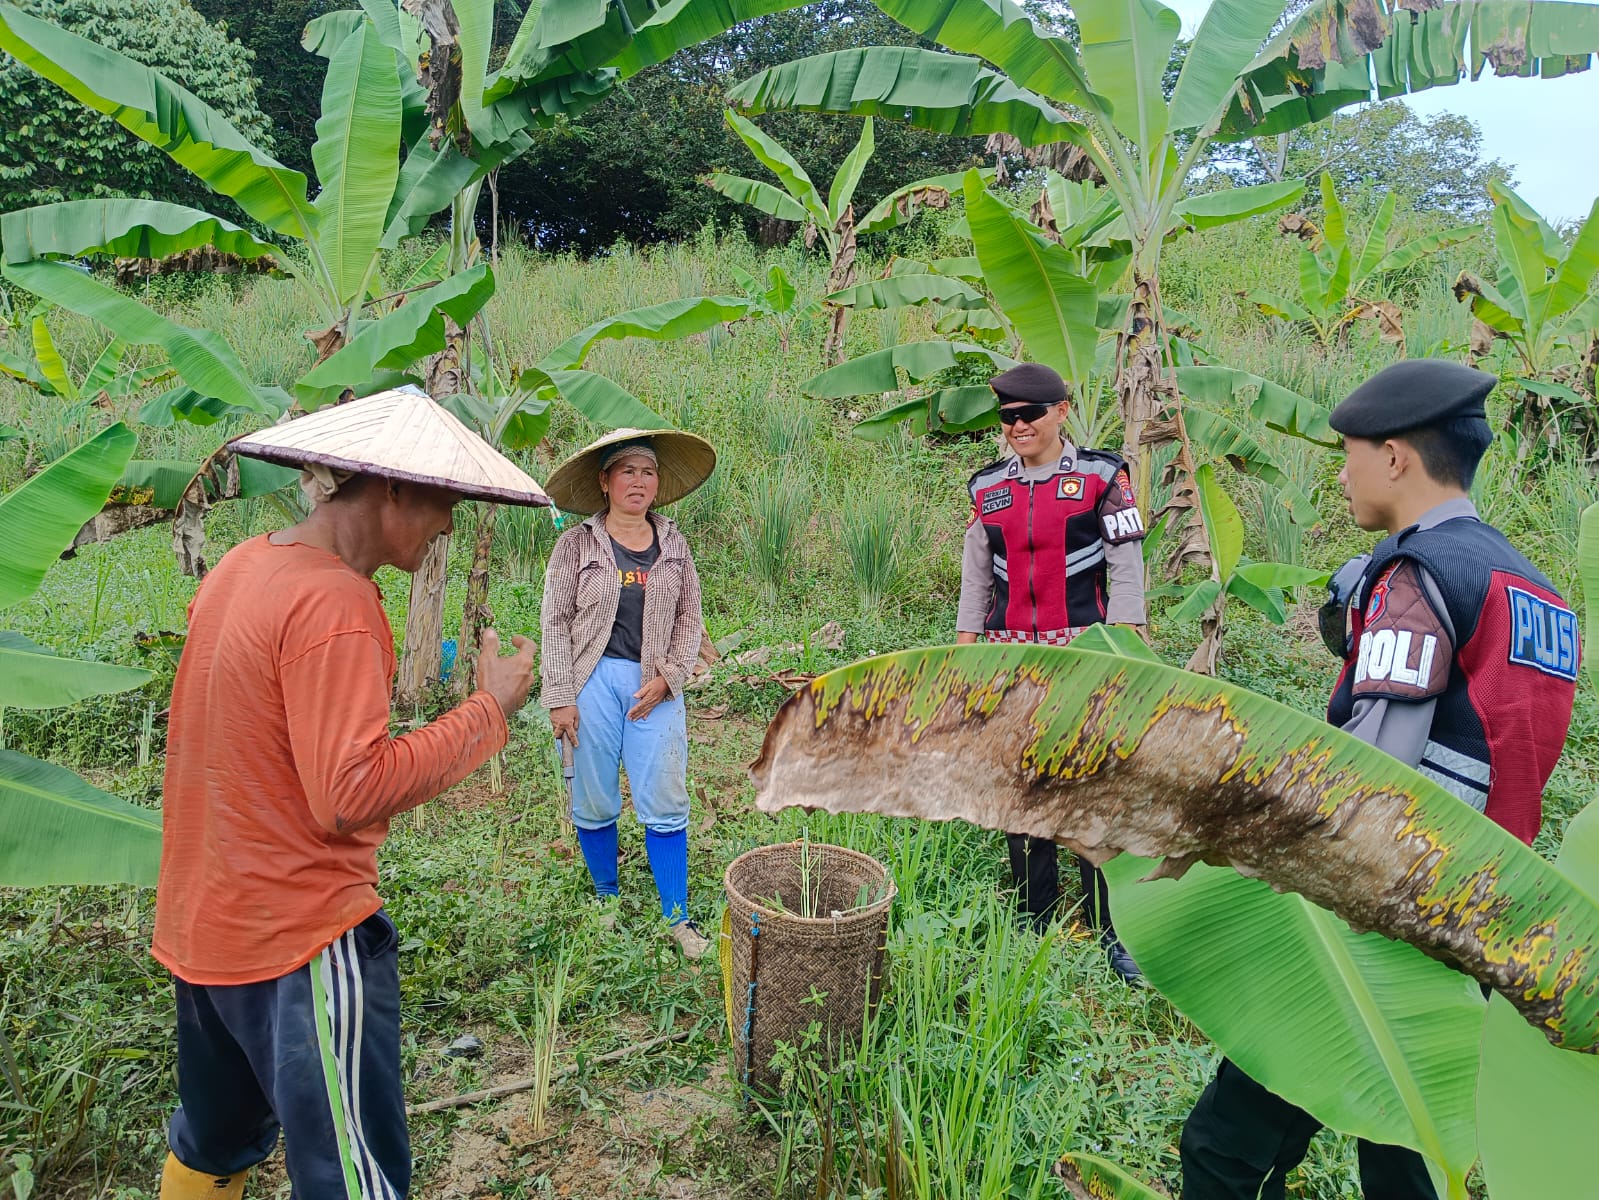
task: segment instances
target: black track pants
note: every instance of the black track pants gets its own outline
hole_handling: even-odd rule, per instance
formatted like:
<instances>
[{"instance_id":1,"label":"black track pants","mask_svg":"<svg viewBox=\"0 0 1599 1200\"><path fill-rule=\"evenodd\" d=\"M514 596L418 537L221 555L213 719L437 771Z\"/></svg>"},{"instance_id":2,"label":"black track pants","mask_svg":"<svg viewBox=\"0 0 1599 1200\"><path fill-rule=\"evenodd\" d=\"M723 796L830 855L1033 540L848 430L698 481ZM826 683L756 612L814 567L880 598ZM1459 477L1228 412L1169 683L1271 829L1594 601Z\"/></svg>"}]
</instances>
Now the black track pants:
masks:
<instances>
[{"instance_id":1,"label":"black track pants","mask_svg":"<svg viewBox=\"0 0 1599 1200\"><path fill-rule=\"evenodd\" d=\"M1060 894L1059 885L1058 847L1053 841L1017 834L1008 834L1007 839L1012 885L1017 892L1018 906L1038 932L1043 932L1059 907ZM1101 932L1105 940L1114 940L1115 934L1111 923L1108 886L1102 873L1083 857L1076 855L1084 900L1083 919Z\"/></svg>"},{"instance_id":2,"label":"black track pants","mask_svg":"<svg viewBox=\"0 0 1599 1200\"><path fill-rule=\"evenodd\" d=\"M1184 1200L1284 1200L1286 1175L1306 1156L1311 1139L1323 1127L1312 1116L1272 1093L1225 1058L1188 1117L1180 1142ZM1364 1200L1438 1200L1422 1156L1410 1149L1360 1140L1357 1147Z\"/></svg>"}]
</instances>

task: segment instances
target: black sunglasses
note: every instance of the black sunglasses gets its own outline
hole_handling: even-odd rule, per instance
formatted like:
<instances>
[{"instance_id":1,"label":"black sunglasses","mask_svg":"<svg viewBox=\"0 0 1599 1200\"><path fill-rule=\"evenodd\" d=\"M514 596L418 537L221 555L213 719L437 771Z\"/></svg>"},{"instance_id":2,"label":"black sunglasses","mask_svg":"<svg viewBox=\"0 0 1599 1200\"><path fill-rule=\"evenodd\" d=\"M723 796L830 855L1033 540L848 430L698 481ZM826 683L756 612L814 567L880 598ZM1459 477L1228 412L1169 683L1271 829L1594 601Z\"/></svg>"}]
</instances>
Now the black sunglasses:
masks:
<instances>
[{"instance_id":1,"label":"black sunglasses","mask_svg":"<svg viewBox=\"0 0 1599 1200\"><path fill-rule=\"evenodd\" d=\"M1055 406L1050 404L1034 403L999 408L999 418L1002 424L1009 426L1021 421L1032 423L1047 415Z\"/></svg>"}]
</instances>

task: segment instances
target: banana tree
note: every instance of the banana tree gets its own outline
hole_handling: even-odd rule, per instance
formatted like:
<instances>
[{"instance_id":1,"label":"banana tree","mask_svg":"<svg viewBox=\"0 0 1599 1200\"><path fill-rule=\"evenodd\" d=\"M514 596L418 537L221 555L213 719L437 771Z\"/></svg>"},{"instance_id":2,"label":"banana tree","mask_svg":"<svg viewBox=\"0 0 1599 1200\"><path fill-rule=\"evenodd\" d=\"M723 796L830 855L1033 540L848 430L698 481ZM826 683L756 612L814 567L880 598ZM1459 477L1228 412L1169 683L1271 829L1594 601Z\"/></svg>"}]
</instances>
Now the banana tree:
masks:
<instances>
[{"instance_id":1,"label":"banana tree","mask_svg":"<svg viewBox=\"0 0 1599 1200\"><path fill-rule=\"evenodd\" d=\"M320 373L299 400L304 407L379 381L363 374L427 355L426 384L438 395L467 390L472 376L465 330L493 287L480 275L458 281L476 267L475 209L486 174L531 145L529 130L583 110L608 94L618 80L745 20L790 6L765 0L730 0L661 6L648 0L556 0L529 8L498 71L488 70L496 7L493 0L361 0L361 9L323 15L306 27L305 46L329 61L313 159L320 186L313 202L303 175L282 166L185 89L123 56L0 3L0 49L165 152L291 247L288 252L210 214L160 202L104 198L10 214L0 234L0 270L20 287L98 320L128 344L159 344L190 390L175 414L238 415L273 421L290 406L287 392L253 385L232 349L215 333L184 328L56 260L84 256L165 257L208 246L249 259L274 254L311 295L322 327L309 333ZM382 257L447 210L451 219L445 278L434 287L401 297L383 291ZM438 672L438 639L408 628L400 691L408 696ZM180 512L179 542L192 569L203 569L201 515L212 493L198 477ZM442 603L443 545L439 545L415 584L435 599L410 607L418 615ZM326 362L364 336L361 350L330 367ZM203 475L227 474L225 461L207 459Z\"/></svg>"},{"instance_id":2,"label":"banana tree","mask_svg":"<svg viewBox=\"0 0 1599 1200\"><path fill-rule=\"evenodd\" d=\"M1321 722L1245 690L1166 667L1124 631L1095 629L1071 649L959 647L884 656L822 677L780 709L753 770L763 811L795 806L970 822L1059 840L1108 867L1120 932L1153 982L1236 1062L1278 1093L1338 1129L1414 1147L1436 1162L1456 1199L1480 1147L1497 1190L1496 1161L1512 1161L1497 1091L1510 1071L1561 1088L1539 1111L1599 1098L1599 889L1599 809L1575 823L1567 844L1581 848L1587 868L1548 864L1520 842L1399 762ZM1550 1181L1594 1169L1590 1138L1539 1165L1522 1151L1504 1196L1565 1194ZM1494 1036L1541 1064L1535 1073L1505 1050L1489 1065ZM1485 1017L1501 1005L1515 1016L1485 1040ZM1487 1007L1460 970L1499 993Z\"/></svg>"},{"instance_id":3,"label":"banana tree","mask_svg":"<svg viewBox=\"0 0 1599 1200\"><path fill-rule=\"evenodd\" d=\"M160 817L98 789L66 769L11 750L0 750L0 886L13 887L125 882L153 886L159 859ZM79 528L99 511L126 468L137 442L133 432L121 423L110 426L0 499L0 610L13 608L36 593L51 565L71 543ZM152 675L141 669L58 656L19 633L0 630L0 708L45 709L64 707L89 697L124 692L145 685Z\"/></svg>"},{"instance_id":4,"label":"banana tree","mask_svg":"<svg viewBox=\"0 0 1599 1200\"><path fill-rule=\"evenodd\" d=\"M1316 0L1286 23L1282 0L1217 0L1208 7L1168 98L1164 78L1180 29L1179 15L1154 0L1088 0L1073 6L1080 39L1041 31L1014 0L953 0L933 6L914 0L873 0L886 14L955 54L910 47L858 48L810 57L761 72L729 92L729 102L747 114L783 109L888 117L952 135L1005 134L1026 149L1070 144L1116 197L1131 254L1132 292L1116 345L1116 385L1124 426L1123 453L1135 466L1140 494L1149 495L1150 425L1163 419L1170 434L1182 435L1180 400L1160 290L1160 260L1167 233L1178 224L1200 228L1275 210L1297 194L1298 184L1270 184L1192 196L1188 188L1212 141L1274 133L1308 124L1346 105L1458 81L1468 68L1475 76L1485 58L1505 73L1554 75L1582 67L1599 43L1599 8L1554 0L1466 0L1426 5L1384 0Z\"/></svg>"},{"instance_id":5,"label":"banana tree","mask_svg":"<svg viewBox=\"0 0 1599 1200\"><path fill-rule=\"evenodd\" d=\"M872 118L865 119L859 139L836 173L825 198L792 154L752 122L729 109L724 119L755 156L783 184L781 189L760 181L715 170L705 177L704 182L720 194L779 219L802 224L806 247L821 239L830 262L828 292L836 292L854 284L857 230L853 200L856 188L875 148ZM823 351L823 361L830 366L840 359L849 311L834 307ZM922 181L923 194L929 193L929 181Z\"/></svg>"},{"instance_id":6,"label":"banana tree","mask_svg":"<svg viewBox=\"0 0 1599 1200\"><path fill-rule=\"evenodd\" d=\"M1515 383L1523 390L1507 421L1507 429L1519 433L1518 460L1526 460L1540 443L1551 450L1566 436L1587 456L1599 446L1599 424L1595 418L1595 367L1599 362L1599 200L1569 244L1511 189L1496 181L1489 185L1495 206L1492 221L1497 268L1492 284L1463 271L1453 287L1457 300L1469 303L1477 326L1472 338L1474 353L1485 353L1495 340L1507 343L1515 358Z\"/></svg>"},{"instance_id":7,"label":"banana tree","mask_svg":"<svg viewBox=\"0 0 1599 1200\"><path fill-rule=\"evenodd\" d=\"M1366 236L1361 240L1348 226L1348 216L1330 174L1323 171L1320 184L1324 220L1319 226L1299 212L1285 215L1279 223L1279 231L1307 243L1299 252L1299 296L1297 301L1256 289L1246 295L1264 314L1304 325L1323 347L1345 343L1356 320L1376 321L1382 340L1397 345L1402 357L1406 351L1401 309L1381 292L1383 278L1443 249L1468 240L1481 232L1478 225L1459 226L1428 234L1390 249L1387 238L1396 212L1397 195L1391 192L1385 197Z\"/></svg>"}]
</instances>

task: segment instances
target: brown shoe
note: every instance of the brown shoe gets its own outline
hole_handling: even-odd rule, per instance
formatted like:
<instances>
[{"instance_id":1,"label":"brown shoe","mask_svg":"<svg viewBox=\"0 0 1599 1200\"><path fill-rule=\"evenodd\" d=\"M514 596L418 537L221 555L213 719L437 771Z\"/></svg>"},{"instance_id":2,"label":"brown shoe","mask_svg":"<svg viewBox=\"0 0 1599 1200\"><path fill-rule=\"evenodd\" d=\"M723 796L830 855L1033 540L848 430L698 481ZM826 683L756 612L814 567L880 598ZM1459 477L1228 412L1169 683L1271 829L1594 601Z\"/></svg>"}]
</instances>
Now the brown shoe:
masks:
<instances>
[{"instance_id":1,"label":"brown shoe","mask_svg":"<svg viewBox=\"0 0 1599 1200\"><path fill-rule=\"evenodd\" d=\"M685 957L690 960L698 960L711 948L711 942L689 921L682 921L669 926L669 932L678 945Z\"/></svg>"}]
</instances>

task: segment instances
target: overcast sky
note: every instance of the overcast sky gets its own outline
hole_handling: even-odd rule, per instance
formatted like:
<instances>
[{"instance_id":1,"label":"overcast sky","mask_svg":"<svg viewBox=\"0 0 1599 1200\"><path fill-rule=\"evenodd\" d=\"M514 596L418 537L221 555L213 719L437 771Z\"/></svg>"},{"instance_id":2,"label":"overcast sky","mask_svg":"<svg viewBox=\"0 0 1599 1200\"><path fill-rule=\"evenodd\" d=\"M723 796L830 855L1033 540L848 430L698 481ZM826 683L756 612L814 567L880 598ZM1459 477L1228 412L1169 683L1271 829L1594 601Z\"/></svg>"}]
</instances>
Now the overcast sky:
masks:
<instances>
[{"instance_id":1,"label":"overcast sky","mask_svg":"<svg viewBox=\"0 0 1599 1200\"><path fill-rule=\"evenodd\" d=\"M1599 68L1557 80L1495 78L1486 68L1481 78L1454 86L1435 88L1404 99L1423 117L1446 111L1467 115L1482 128L1484 157L1501 159L1513 166L1519 194L1551 221L1586 218L1599 189L1599 155L1594 152L1595 135L1599 130ZM1162 0L1184 18L1185 33L1192 34L1211 0Z\"/></svg>"}]
</instances>

